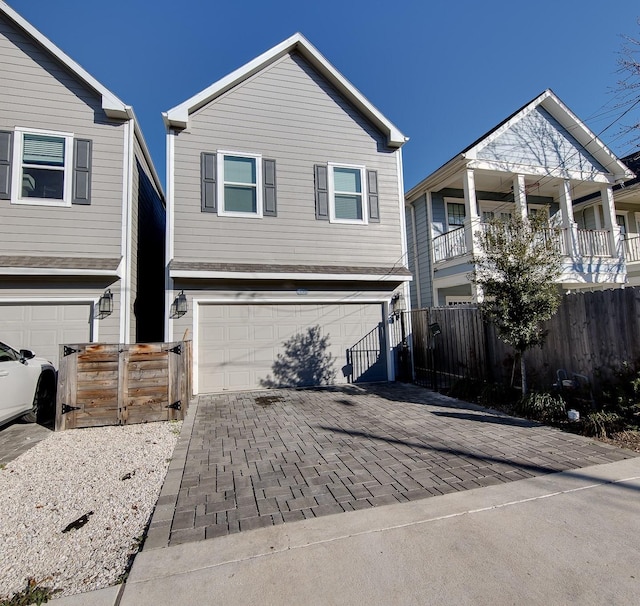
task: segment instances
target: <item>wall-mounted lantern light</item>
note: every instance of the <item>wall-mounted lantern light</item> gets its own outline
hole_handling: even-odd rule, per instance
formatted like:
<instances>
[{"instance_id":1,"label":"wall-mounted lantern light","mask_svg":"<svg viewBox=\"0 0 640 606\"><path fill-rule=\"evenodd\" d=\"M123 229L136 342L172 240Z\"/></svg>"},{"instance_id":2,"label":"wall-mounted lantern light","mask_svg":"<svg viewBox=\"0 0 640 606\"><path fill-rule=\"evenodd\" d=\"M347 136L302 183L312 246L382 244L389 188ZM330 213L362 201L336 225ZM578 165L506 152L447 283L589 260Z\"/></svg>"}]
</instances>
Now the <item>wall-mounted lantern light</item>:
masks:
<instances>
[{"instance_id":1,"label":"wall-mounted lantern light","mask_svg":"<svg viewBox=\"0 0 640 606\"><path fill-rule=\"evenodd\" d=\"M171 306L171 317L176 318L184 316L188 310L188 305L187 298L183 290L177 295Z\"/></svg>"},{"instance_id":2,"label":"wall-mounted lantern light","mask_svg":"<svg viewBox=\"0 0 640 606\"><path fill-rule=\"evenodd\" d=\"M113 295L110 289L107 289L102 296L98 299L98 318L102 319L110 315L113 311Z\"/></svg>"}]
</instances>

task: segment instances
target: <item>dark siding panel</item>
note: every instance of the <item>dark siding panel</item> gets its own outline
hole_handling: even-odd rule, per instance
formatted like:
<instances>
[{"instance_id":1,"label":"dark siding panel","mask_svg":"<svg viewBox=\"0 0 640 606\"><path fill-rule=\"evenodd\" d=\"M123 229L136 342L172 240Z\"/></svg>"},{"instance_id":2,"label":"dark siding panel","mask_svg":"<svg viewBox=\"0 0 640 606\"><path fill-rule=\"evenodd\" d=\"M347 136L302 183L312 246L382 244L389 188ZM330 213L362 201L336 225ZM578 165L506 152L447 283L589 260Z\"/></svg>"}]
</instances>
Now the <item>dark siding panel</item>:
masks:
<instances>
[{"instance_id":1,"label":"dark siding panel","mask_svg":"<svg viewBox=\"0 0 640 606\"><path fill-rule=\"evenodd\" d=\"M264 183L263 194L263 214L266 216L277 216L276 183L276 161L271 159L263 159L263 179Z\"/></svg>"},{"instance_id":2,"label":"dark siding panel","mask_svg":"<svg viewBox=\"0 0 640 606\"><path fill-rule=\"evenodd\" d=\"M323 220L329 220L328 178L328 169L326 165L314 165L315 179L315 190L316 212L316 219Z\"/></svg>"},{"instance_id":3,"label":"dark siding panel","mask_svg":"<svg viewBox=\"0 0 640 606\"><path fill-rule=\"evenodd\" d=\"M380 221L379 203L378 194L378 178L377 171L373 170L367 170L367 192L368 196L369 218L369 222L379 223Z\"/></svg>"},{"instance_id":4,"label":"dark siding panel","mask_svg":"<svg viewBox=\"0 0 640 606\"><path fill-rule=\"evenodd\" d=\"M216 155L212 153L207 153L203 152L201 156L201 208L202 212L217 212L216 195Z\"/></svg>"},{"instance_id":5,"label":"dark siding panel","mask_svg":"<svg viewBox=\"0 0 640 606\"><path fill-rule=\"evenodd\" d=\"M11 167L12 145L13 133L9 131L0 131L0 199L4 199L7 200L11 198Z\"/></svg>"},{"instance_id":6,"label":"dark siding panel","mask_svg":"<svg viewBox=\"0 0 640 606\"><path fill-rule=\"evenodd\" d=\"M74 142L73 187L72 204L88 205L91 204L91 171L92 149L92 141L84 139L76 139Z\"/></svg>"},{"instance_id":7,"label":"dark siding panel","mask_svg":"<svg viewBox=\"0 0 640 606\"><path fill-rule=\"evenodd\" d=\"M134 303L134 311L136 318L136 342L162 342L164 338L164 258L166 213L161 200L151 181L144 171L139 162L136 162L139 175L139 182L137 200L139 212L137 256L138 254L137 297Z\"/></svg>"}]
</instances>

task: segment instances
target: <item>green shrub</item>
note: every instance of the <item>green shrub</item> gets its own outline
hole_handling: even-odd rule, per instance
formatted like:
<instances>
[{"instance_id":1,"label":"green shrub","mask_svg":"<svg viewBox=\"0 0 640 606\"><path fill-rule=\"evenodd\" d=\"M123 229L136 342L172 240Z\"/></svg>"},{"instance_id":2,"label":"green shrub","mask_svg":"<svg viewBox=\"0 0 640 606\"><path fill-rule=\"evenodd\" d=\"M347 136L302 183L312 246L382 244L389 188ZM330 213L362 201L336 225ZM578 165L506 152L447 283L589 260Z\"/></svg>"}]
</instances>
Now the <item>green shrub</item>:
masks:
<instances>
[{"instance_id":1,"label":"green shrub","mask_svg":"<svg viewBox=\"0 0 640 606\"><path fill-rule=\"evenodd\" d=\"M582 425L584 434L588 436L594 436L599 438L610 437L614 433L623 430L626 425L624 417L615 412L597 411L588 414L583 420Z\"/></svg>"},{"instance_id":2,"label":"green shrub","mask_svg":"<svg viewBox=\"0 0 640 606\"><path fill-rule=\"evenodd\" d=\"M526 417L544 422L549 422L565 420L567 416L565 403L562 397L558 394L553 394L546 392L531 392L523 396L517 401L514 408L516 412Z\"/></svg>"},{"instance_id":3,"label":"green shrub","mask_svg":"<svg viewBox=\"0 0 640 606\"><path fill-rule=\"evenodd\" d=\"M53 598L55 593L59 592L62 590L41 586L37 580L30 578L27 582L25 589L15 593L10 597L4 599L0 598L0 606L25 606L35 604L39 606Z\"/></svg>"}]
</instances>

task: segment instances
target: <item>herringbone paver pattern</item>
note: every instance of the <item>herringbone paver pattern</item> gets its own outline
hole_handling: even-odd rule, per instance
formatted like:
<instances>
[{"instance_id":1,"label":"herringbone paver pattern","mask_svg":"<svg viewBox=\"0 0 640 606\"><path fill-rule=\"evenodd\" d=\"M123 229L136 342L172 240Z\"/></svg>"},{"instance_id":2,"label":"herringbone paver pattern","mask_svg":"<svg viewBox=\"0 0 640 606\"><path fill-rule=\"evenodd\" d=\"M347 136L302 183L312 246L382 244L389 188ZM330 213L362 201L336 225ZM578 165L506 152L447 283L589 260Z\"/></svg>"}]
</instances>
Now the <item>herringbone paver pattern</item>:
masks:
<instances>
[{"instance_id":1,"label":"herringbone paver pattern","mask_svg":"<svg viewBox=\"0 0 640 606\"><path fill-rule=\"evenodd\" d=\"M209 538L274 524L417 499L627 458L631 453L530 422L505 416L416 387L398 384L308 390L282 390L200 396L173 518L159 523L170 524L169 544Z\"/></svg>"}]
</instances>

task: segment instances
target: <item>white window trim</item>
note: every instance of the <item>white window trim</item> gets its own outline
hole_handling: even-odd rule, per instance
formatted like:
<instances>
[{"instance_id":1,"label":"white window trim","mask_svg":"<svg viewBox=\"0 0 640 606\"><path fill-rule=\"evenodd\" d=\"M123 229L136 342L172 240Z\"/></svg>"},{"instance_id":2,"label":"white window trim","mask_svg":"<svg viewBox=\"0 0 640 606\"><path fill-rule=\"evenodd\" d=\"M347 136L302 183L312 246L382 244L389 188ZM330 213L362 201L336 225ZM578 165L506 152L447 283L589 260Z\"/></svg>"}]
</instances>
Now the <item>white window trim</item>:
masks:
<instances>
[{"instance_id":1,"label":"white window trim","mask_svg":"<svg viewBox=\"0 0 640 606\"><path fill-rule=\"evenodd\" d=\"M15 127L12 164L12 189L11 204L57 207L70 207L72 198L73 158L73 146L74 134L72 133L21 127ZM45 198L21 198L22 187L23 149L24 134L33 134L60 137L65 139L64 176L63 200Z\"/></svg>"},{"instance_id":2,"label":"white window trim","mask_svg":"<svg viewBox=\"0 0 640 606\"><path fill-rule=\"evenodd\" d=\"M248 218L263 218L263 186L262 163L262 155L250 153L224 150L216 150L216 168L217 178L216 182L218 215L222 216ZM224 156L234 156L244 158L256 159L256 213L247 212L229 211L225 210L224 201L224 188L225 184L224 175Z\"/></svg>"},{"instance_id":3,"label":"white window trim","mask_svg":"<svg viewBox=\"0 0 640 606\"><path fill-rule=\"evenodd\" d=\"M366 167L361 165L356 165L344 163L328 163L328 184L329 206L329 221L333 223L363 225L368 225L368 204L366 176ZM339 168L356 169L360 171L361 184L362 210L363 220L337 218L335 215L335 203L334 168Z\"/></svg>"},{"instance_id":4,"label":"white window trim","mask_svg":"<svg viewBox=\"0 0 640 606\"><path fill-rule=\"evenodd\" d=\"M464 199L458 198L450 198L444 197L445 207L445 224L448 232L454 231L457 229L463 228L465 223L467 219L466 212L466 207ZM465 214L462 225L458 224L449 224L448 204L458 204L464 207Z\"/></svg>"},{"instance_id":5,"label":"white window trim","mask_svg":"<svg viewBox=\"0 0 640 606\"><path fill-rule=\"evenodd\" d=\"M495 201L479 200L478 202L481 220L484 212L490 212L493 214L493 218L500 218L500 214L509 214L513 217L516 213L515 202L503 202Z\"/></svg>"}]
</instances>

